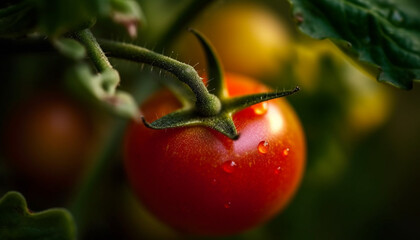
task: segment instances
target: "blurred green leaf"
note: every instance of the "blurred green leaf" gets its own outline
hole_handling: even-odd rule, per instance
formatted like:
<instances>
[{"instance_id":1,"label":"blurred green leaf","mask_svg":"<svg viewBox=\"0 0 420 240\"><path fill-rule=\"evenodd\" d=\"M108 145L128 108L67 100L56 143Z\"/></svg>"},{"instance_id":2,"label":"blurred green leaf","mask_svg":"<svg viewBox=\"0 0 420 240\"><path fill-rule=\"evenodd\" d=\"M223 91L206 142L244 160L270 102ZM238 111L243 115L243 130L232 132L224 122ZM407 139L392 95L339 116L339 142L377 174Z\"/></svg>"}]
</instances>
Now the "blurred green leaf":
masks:
<instances>
[{"instance_id":1,"label":"blurred green leaf","mask_svg":"<svg viewBox=\"0 0 420 240\"><path fill-rule=\"evenodd\" d=\"M12 36L28 34L35 30L50 36L57 36L73 30L82 29L91 26L97 16L109 13L110 9L109 0L62 0L58 1L54 0L22 0L7 4L0 8L0 36Z\"/></svg>"},{"instance_id":2,"label":"blurred green leaf","mask_svg":"<svg viewBox=\"0 0 420 240\"><path fill-rule=\"evenodd\" d=\"M19 36L27 33L31 31L35 28L36 24L36 14L33 8L33 4L29 2L25 1L12 5L7 5L4 7L0 8L0 36L5 37L10 37Z\"/></svg>"},{"instance_id":3,"label":"blurred green leaf","mask_svg":"<svg viewBox=\"0 0 420 240\"><path fill-rule=\"evenodd\" d=\"M75 225L72 216L67 210L58 208L46 210L38 213L32 213L28 210L26 202L23 196L17 192L9 192L0 199L0 239L5 240L31 239L32 240L72 240L76 238Z\"/></svg>"},{"instance_id":4,"label":"blurred green leaf","mask_svg":"<svg viewBox=\"0 0 420 240\"><path fill-rule=\"evenodd\" d=\"M105 16L112 17L116 20L128 26L135 26L134 31L140 21L144 21L143 14L137 2L130 0L31 0L23 0L21 1L14 1L6 3L0 5L0 36L17 36L27 34L35 30L48 36L59 36L68 32L79 30L90 27L94 24L96 18Z\"/></svg>"},{"instance_id":5,"label":"blurred green leaf","mask_svg":"<svg viewBox=\"0 0 420 240\"><path fill-rule=\"evenodd\" d=\"M63 34L67 32L83 29L89 27L97 16L106 14L110 11L109 0L62 0L58 1L54 0L25 0L30 1L35 5L39 22L38 29L43 33L50 36L55 36Z\"/></svg>"},{"instance_id":6,"label":"blurred green leaf","mask_svg":"<svg viewBox=\"0 0 420 240\"><path fill-rule=\"evenodd\" d=\"M293 13L303 32L317 39L331 38L338 47L355 60L365 69L379 80L403 89L411 89L413 80L420 79L420 17L417 4L412 0L385 0L381 1L369 0L344 0L340 1L324 0L289 0L293 5Z\"/></svg>"}]
</instances>

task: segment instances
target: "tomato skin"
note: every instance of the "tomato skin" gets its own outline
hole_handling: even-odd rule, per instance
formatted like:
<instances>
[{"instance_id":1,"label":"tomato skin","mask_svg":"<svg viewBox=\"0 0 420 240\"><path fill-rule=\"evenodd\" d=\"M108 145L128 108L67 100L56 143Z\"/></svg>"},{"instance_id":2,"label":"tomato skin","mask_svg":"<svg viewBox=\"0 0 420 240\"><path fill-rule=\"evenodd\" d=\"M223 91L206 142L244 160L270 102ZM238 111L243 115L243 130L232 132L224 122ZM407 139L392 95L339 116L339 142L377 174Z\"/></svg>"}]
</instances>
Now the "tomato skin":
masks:
<instances>
[{"instance_id":1,"label":"tomato skin","mask_svg":"<svg viewBox=\"0 0 420 240\"><path fill-rule=\"evenodd\" d=\"M234 121L241 138L234 141L214 130L202 127L190 127L161 130L148 129L142 124L131 123L127 131L124 150L126 171L134 192L146 207L161 220L179 231L193 234L214 235L232 234L251 228L267 220L285 206L295 192L303 172L305 157L305 146L303 132L298 119L292 109L284 99L268 101L267 113L258 115L253 108L247 108L233 115ZM168 92L159 92L141 107L147 121L152 121L180 107L173 95ZM231 96L243 95L267 90L261 84L238 75L227 75L227 86ZM268 142L267 153L260 153L258 149L259 143Z\"/></svg>"},{"instance_id":2,"label":"tomato skin","mask_svg":"<svg viewBox=\"0 0 420 240\"><path fill-rule=\"evenodd\" d=\"M9 165L22 184L29 188L37 189L37 191L62 191L71 187L78 179L88 165L93 137L93 125L89 117L73 99L61 92L44 91L33 95L21 102L10 114L5 126L5 133L2 140L6 148L4 149Z\"/></svg>"}]
</instances>

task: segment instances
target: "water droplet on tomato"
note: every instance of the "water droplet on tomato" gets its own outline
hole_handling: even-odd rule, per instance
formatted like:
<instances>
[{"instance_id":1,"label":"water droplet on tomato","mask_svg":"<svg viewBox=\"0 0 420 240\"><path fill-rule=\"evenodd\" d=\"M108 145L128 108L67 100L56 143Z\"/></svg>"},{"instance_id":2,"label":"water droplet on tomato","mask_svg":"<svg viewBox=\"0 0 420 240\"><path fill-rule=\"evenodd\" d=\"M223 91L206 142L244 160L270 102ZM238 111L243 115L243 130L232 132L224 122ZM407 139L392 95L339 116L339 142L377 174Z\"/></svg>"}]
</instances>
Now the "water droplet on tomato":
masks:
<instances>
[{"instance_id":1,"label":"water droplet on tomato","mask_svg":"<svg viewBox=\"0 0 420 240\"><path fill-rule=\"evenodd\" d=\"M224 172L229 173L235 172L234 171L237 165L234 161L227 161L223 163L222 167Z\"/></svg>"},{"instance_id":2,"label":"water droplet on tomato","mask_svg":"<svg viewBox=\"0 0 420 240\"><path fill-rule=\"evenodd\" d=\"M286 157L289 155L290 149L289 148L285 148L282 153L283 156Z\"/></svg>"},{"instance_id":3,"label":"water droplet on tomato","mask_svg":"<svg viewBox=\"0 0 420 240\"><path fill-rule=\"evenodd\" d=\"M268 103L266 102L262 102L257 104L251 106L251 108L255 111L253 112L257 115L261 115L265 114L268 110Z\"/></svg>"},{"instance_id":4,"label":"water droplet on tomato","mask_svg":"<svg viewBox=\"0 0 420 240\"><path fill-rule=\"evenodd\" d=\"M231 207L231 202L230 201L226 203L225 202L224 207L227 209Z\"/></svg>"},{"instance_id":5,"label":"water droplet on tomato","mask_svg":"<svg viewBox=\"0 0 420 240\"><path fill-rule=\"evenodd\" d=\"M212 185L216 185L217 181L215 178L213 179L212 179L211 183Z\"/></svg>"},{"instance_id":6,"label":"water droplet on tomato","mask_svg":"<svg viewBox=\"0 0 420 240\"><path fill-rule=\"evenodd\" d=\"M278 167L274 170L275 175L276 174L279 174L281 170L282 170L280 166Z\"/></svg>"},{"instance_id":7,"label":"water droplet on tomato","mask_svg":"<svg viewBox=\"0 0 420 240\"><path fill-rule=\"evenodd\" d=\"M258 151L263 154L264 154L268 152L269 145L268 141L261 141L258 145Z\"/></svg>"}]
</instances>

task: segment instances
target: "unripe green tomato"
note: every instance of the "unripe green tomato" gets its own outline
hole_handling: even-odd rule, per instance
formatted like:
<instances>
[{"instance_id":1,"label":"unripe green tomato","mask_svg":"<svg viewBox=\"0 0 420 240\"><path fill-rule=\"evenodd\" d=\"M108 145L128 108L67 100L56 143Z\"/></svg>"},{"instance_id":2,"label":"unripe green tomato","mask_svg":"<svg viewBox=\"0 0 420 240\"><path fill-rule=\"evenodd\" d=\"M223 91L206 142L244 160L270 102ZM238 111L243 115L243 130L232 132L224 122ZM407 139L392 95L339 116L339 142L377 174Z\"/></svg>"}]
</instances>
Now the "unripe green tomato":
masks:
<instances>
[{"instance_id":1,"label":"unripe green tomato","mask_svg":"<svg viewBox=\"0 0 420 240\"><path fill-rule=\"evenodd\" d=\"M371 132L384 124L389 118L393 109L393 95L391 94L390 87L382 83L380 83L371 77L364 74L357 68L348 64L346 67L345 80L347 83L348 88L351 93L349 97L347 115L347 124L352 131L348 132L353 136L362 136Z\"/></svg>"},{"instance_id":2,"label":"unripe green tomato","mask_svg":"<svg viewBox=\"0 0 420 240\"><path fill-rule=\"evenodd\" d=\"M343 87L346 93L331 93L337 98L345 98L343 108L345 123L349 130L348 134L354 137L364 135L374 130L384 124L389 117L392 110L393 103L393 98L388 87L383 84L378 82L363 70L351 64L352 63L330 40L323 40L321 41L312 41L296 45L296 56L293 68L297 83L304 91L311 92L316 98L320 94L326 94L322 90L327 86L336 86L336 91L340 91L339 86ZM334 67L338 68L340 72L334 80L335 82L324 83L325 79L325 74L337 74L332 71L325 72L322 65L324 57L327 57L334 62Z\"/></svg>"},{"instance_id":3,"label":"unripe green tomato","mask_svg":"<svg viewBox=\"0 0 420 240\"><path fill-rule=\"evenodd\" d=\"M216 50L226 71L239 73L257 78L265 78L277 75L284 69L285 62L289 61L292 56L292 43L289 29L284 21L277 15L266 7L258 3L240 2L230 2L232 3L219 4L211 8L207 11L195 22L190 26L204 34L210 41ZM198 62L197 69L203 69L206 63L203 51L195 38L189 33L184 33L174 45L174 51L180 60L194 65Z\"/></svg>"},{"instance_id":4,"label":"unripe green tomato","mask_svg":"<svg viewBox=\"0 0 420 240\"><path fill-rule=\"evenodd\" d=\"M315 91L319 86L320 76L321 72L321 59L326 55L333 55L337 48L328 40L323 40L321 41L312 41L308 43L300 43L294 45L295 54L294 59L292 66L293 72L297 80L297 84L305 91Z\"/></svg>"}]
</instances>

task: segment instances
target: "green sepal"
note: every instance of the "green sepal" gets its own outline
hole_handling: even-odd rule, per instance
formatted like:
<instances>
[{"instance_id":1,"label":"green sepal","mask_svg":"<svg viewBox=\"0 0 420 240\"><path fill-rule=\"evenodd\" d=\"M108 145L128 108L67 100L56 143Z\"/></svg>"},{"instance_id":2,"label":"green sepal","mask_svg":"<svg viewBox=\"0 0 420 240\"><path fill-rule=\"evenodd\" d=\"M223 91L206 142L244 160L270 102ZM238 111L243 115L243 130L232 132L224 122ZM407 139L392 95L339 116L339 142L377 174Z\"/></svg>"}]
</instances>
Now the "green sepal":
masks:
<instances>
[{"instance_id":1,"label":"green sepal","mask_svg":"<svg viewBox=\"0 0 420 240\"><path fill-rule=\"evenodd\" d=\"M147 122L143 117L142 119L144 124L148 127L154 129L162 129L183 127L194 126L205 126L220 132L230 138L235 140L239 138L237 131L232 119L231 114L225 112L215 116L205 117L201 116L194 111L194 109L182 109L169 114L151 123Z\"/></svg>"},{"instance_id":2,"label":"green sepal","mask_svg":"<svg viewBox=\"0 0 420 240\"><path fill-rule=\"evenodd\" d=\"M93 74L87 65L79 65L71 69L67 77L69 81L78 81L88 93L103 104L107 108L119 115L125 117L129 117L139 121L140 117L140 113L138 109L137 104L131 95L123 91L116 90L116 87L120 79L118 72L114 69L107 69L101 73Z\"/></svg>"},{"instance_id":3,"label":"green sepal","mask_svg":"<svg viewBox=\"0 0 420 240\"><path fill-rule=\"evenodd\" d=\"M225 112L234 113L239 111L243 109L259 103L278 98L287 96L295 93L299 91L301 89L298 87L294 88L296 89L286 91L272 92L256 94L242 96L233 98L227 99L223 101L223 107Z\"/></svg>"},{"instance_id":4,"label":"green sepal","mask_svg":"<svg viewBox=\"0 0 420 240\"><path fill-rule=\"evenodd\" d=\"M67 38L60 38L52 41L54 47L61 53L65 56L70 58L74 60L78 60L83 59L86 55L86 50L84 46L76 40Z\"/></svg>"},{"instance_id":5,"label":"green sepal","mask_svg":"<svg viewBox=\"0 0 420 240\"><path fill-rule=\"evenodd\" d=\"M0 239L5 240L31 239L32 240L76 240L76 227L72 215L66 209L60 208L53 208L37 213L33 213L28 210L26 201L20 193L12 191L5 194L0 200Z\"/></svg>"},{"instance_id":6,"label":"green sepal","mask_svg":"<svg viewBox=\"0 0 420 240\"><path fill-rule=\"evenodd\" d=\"M216 96L221 99L225 98L227 94L224 79L223 68L218 56L212 45L210 43L201 33L194 29L190 29L190 33L191 31L199 41L205 53L207 64L208 83L207 86L208 91Z\"/></svg>"},{"instance_id":7,"label":"green sepal","mask_svg":"<svg viewBox=\"0 0 420 240\"><path fill-rule=\"evenodd\" d=\"M364 1L352 0L335 1L327 0L315 0L311 1L301 0L289 0L293 5L293 12L301 30L305 33L317 39L329 38L362 67L372 74L379 80L403 89L412 89L413 81L420 79L420 27L420 18L415 1L407 0L393 1L389 0L383 1L368 0Z\"/></svg>"},{"instance_id":8,"label":"green sepal","mask_svg":"<svg viewBox=\"0 0 420 240\"><path fill-rule=\"evenodd\" d=\"M151 123L147 122L143 117L142 120L146 126L153 129L162 129L182 127L193 126L203 126L211 128L218 131L228 137L234 140L238 139L239 135L232 119L232 114L245 108L265 101L290 95L300 90L298 86L295 89L288 91L265 93L249 95L222 100L222 109L219 114L212 116L207 116L205 117L197 113L194 108L185 108L166 115L158 119Z\"/></svg>"}]
</instances>

